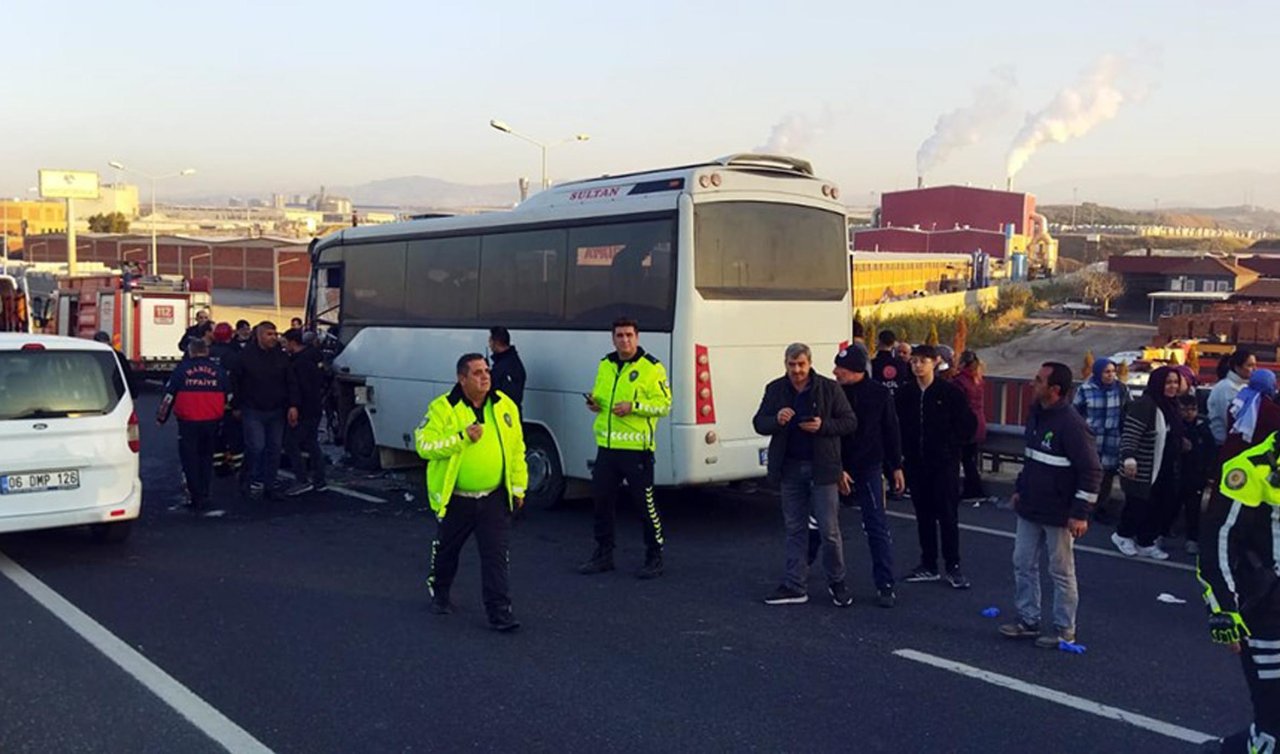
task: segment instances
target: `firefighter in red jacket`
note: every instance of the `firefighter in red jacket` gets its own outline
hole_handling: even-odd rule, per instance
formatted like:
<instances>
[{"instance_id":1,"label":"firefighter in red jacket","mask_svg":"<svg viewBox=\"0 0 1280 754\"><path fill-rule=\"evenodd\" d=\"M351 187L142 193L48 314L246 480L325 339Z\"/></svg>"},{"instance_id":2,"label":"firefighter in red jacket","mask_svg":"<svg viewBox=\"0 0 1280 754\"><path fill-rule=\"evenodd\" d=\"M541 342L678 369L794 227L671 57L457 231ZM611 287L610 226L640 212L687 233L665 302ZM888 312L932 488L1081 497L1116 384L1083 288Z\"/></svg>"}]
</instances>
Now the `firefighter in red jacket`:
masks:
<instances>
[{"instance_id":1,"label":"firefighter in red jacket","mask_svg":"<svg viewBox=\"0 0 1280 754\"><path fill-rule=\"evenodd\" d=\"M210 508L210 487L213 470L213 455L230 390L227 376L222 367L210 358L208 344L202 339L194 339L188 345L188 355L173 372L167 384L157 417L157 424L165 423L171 411L177 417L179 428L179 454L192 509L198 512L208 512Z\"/></svg>"}]
</instances>

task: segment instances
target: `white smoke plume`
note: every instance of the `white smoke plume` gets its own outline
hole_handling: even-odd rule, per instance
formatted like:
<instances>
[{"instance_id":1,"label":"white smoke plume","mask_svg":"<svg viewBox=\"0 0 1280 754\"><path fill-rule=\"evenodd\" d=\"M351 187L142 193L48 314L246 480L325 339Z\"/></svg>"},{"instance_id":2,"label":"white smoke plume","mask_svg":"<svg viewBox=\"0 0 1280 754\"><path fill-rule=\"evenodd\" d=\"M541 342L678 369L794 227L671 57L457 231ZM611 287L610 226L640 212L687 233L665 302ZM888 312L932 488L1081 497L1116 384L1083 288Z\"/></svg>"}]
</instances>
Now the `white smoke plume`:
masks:
<instances>
[{"instance_id":1,"label":"white smoke plume","mask_svg":"<svg viewBox=\"0 0 1280 754\"><path fill-rule=\"evenodd\" d=\"M992 71L993 80L975 89L970 103L939 116L933 134L924 141L917 152L917 175L926 175L948 158L957 150L979 143L993 125L1007 115L1012 106L1012 94L1016 86L1016 78L1012 67L1001 67Z\"/></svg>"},{"instance_id":2,"label":"white smoke plume","mask_svg":"<svg viewBox=\"0 0 1280 754\"><path fill-rule=\"evenodd\" d=\"M833 118L830 109L825 109L818 117L811 117L805 114L794 112L787 115L774 125L766 143L756 147L754 151L768 154L795 155L825 133Z\"/></svg>"},{"instance_id":3,"label":"white smoke plume","mask_svg":"<svg viewBox=\"0 0 1280 754\"><path fill-rule=\"evenodd\" d=\"M1017 174L1037 150L1046 143L1062 143L1084 135L1101 123L1114 118L1124 103L1132 98L1119 81L1128 71L1132 61L1115 55L1107 54L1102 56L1072 85L1061 90L1047 106L1038 112L1028 115L1026 122L1015 138L1008 153L1006 175L1011 178Z\"/></svg>"}]
</instances>

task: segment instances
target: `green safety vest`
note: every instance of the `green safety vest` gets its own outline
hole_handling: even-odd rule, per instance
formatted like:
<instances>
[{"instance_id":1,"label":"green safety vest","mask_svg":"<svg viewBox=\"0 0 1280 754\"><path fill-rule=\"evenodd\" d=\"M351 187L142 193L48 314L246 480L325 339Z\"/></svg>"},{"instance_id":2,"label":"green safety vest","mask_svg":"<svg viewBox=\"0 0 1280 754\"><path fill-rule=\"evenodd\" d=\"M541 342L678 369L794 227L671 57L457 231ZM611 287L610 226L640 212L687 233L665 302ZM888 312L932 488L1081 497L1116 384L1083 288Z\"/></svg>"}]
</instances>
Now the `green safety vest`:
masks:
<instances>
[{"instance_id":1,"label":"green safety vest","mask_svg":"<svg viewBox=\"0 0 1280 754\"><path fill-rule=\"evenodd\" d=\"M1263 441L1234 456L1223 464L1219 491L1226 497L1249 507L1257 507L1265 503L1274 506L1280 506L1280 487L1271 479L1276 470L1276 451L1277 433L1273 432ZM1280 474L1277 474L1275 482L1280 482Z\"/></svg>"},{"instance_id":2,"label":"green safety vest","mask_svg":"<svg viewBox=\"0 0 1280 754\"><path fill-rule=\"evenodd\" d=\"M594 400L601 410L596 416L593 427L598 447L611 449L653 451L656 447L655 432L658 419L670 414L671 400L665 369L659 360L640 349L632 360L621 363L616 352L610 354L600 361L592 393ZM631 402L632 412L622 417L612 414L612 407L621 402Z\"/></svg>"},{"instance_id":3,"label":"green safety vest","mask_svg":"<svg viewBox=\"0 0 1280 754\"><path fill-rule=\"evenodd\" d=\"M470 441L465 429L475 421L475 413L458 386L450 392L440 396L430 403L427 414L414 433L416 451L420 457L427 460L426 481L429 503L438 519L443 519L454 490L462 458L462 450ZM491 402L494 419L493 426L484 424L484 432L496 431L502 452L499 460L503 465L503 480L510 504L514 510L514 498L524 496L528 481L528 474L520 415L515 403L501 391L493 390L487 399Z\"/></svg>"}]
</instances>

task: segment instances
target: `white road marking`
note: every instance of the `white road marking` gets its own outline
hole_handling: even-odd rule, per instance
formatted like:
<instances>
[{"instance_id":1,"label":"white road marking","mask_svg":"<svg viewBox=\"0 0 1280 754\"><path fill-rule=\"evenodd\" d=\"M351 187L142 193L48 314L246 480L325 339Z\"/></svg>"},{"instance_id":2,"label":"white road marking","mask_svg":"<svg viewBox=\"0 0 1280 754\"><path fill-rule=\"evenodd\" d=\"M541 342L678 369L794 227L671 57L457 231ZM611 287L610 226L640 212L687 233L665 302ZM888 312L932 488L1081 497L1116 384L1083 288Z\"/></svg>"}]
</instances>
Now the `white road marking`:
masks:
<instances>
[{"instance_id":1,"label":"white road marking","mask_svg":"<svg viewBox=\"0 0 1280 754\"><path fill-rule=\"evenodd\" d=\"M1169 561L1158 561L1147 558L1126 556L1114 550L1085 545L1076 544L1074 550L1078 552L1086 552L1131 562L1135 562L1192 572L1196 571L1195 566L1184 563ZM1013 532L1000 530L969 524L959 523L959 529L1003 537L1009 539L1016 539ZM887 510L887 515L892 517L915 521L916 517L909 513Z\"/></svg>"},{"instance_id":2,"label":"white road marking","mask_svg":"<svg viewBox=\"0 0 1280 754\"><path fill-rule=\"evenodd\" d=\"M1014 691L1112 720L1118 721L1175 739L1195 744L1218 740L1216 736L1173 724L1031 683L911 649L899 649L892 652L896 656L959 674Z\"/></svg>"},{"instance_id":3,"label":"white road marking","mask_svg":"<svg viewBox=\"0 0 1280 754\"><path fill-rule=\"evenodd\" d=\"M333 484L328 484L328 490L338 494L368 502L384 504L389 502L382 498L356 491L344 486ZM292 472L285 470L280 470L278 473L282 476L296 480L296 476Z\"/></svg>"},{"instance_id":4,"label":"white road marking","mask_svg":"<svg viewBox=\"0 0 1280 754\"><path fill-rule=\"evenodd\" d=\"M269 753L272 751L231 720L57 593L17 563L0 552L0 572L33 599L210 738L231 753Z\"/></svg>"}]
</instances>

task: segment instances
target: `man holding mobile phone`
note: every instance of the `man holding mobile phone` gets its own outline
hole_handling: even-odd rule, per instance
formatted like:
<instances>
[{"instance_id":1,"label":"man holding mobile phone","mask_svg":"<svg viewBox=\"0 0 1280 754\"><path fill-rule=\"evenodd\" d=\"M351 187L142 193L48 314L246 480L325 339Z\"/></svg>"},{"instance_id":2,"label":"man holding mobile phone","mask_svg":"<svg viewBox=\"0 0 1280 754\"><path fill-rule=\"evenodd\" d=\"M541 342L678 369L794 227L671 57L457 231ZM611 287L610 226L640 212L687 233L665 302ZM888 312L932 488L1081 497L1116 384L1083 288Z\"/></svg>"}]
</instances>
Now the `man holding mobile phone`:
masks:
<instances>
[{"instance_id":1,"label":"man holding mobile phone","mask_svg":"<svg viewBox=\"0 0 1280 754\"><path fill-rule=\"evenodd\" d=\"M670 413L671 401L665 370L660 361L639 346L637 321L621 317L613 322L612 337L615 350L600 361L592 393L584 393L587 409L596 414L593 429L599 451L592 469L595 510L594 532L596 547L591 557L578 568L585 575L614 570L613 552L615 544L616 503L620 485L625 479L631 496L643 494L646 554L644 563L635 574L638 579L653 579L663 574L663 531L653 489L656 421Z\"/></svg>"},{"instance_id":2,"label":"man holding mobile phone","mask_svg":"<svg viewBox=\"0 0 1280 754\"><path fill-rule=\"evenodd\" d=\"M785 351L786 374L768 384L753 423L756 432L771 436L768 452L768 478L780 486L786 536L784 581L763 602L772 605L797 604L808 602L808 520L811 515L816 519L822 541L823 564L832 601L837 607L846 607L854 601L846 585L842 537L838 519L838 484L842 478L841 437L854 432L858 423L847 398L835 381L812 372L811 349L803 343L792 343Z\"/></svg>"}]
</instances>

